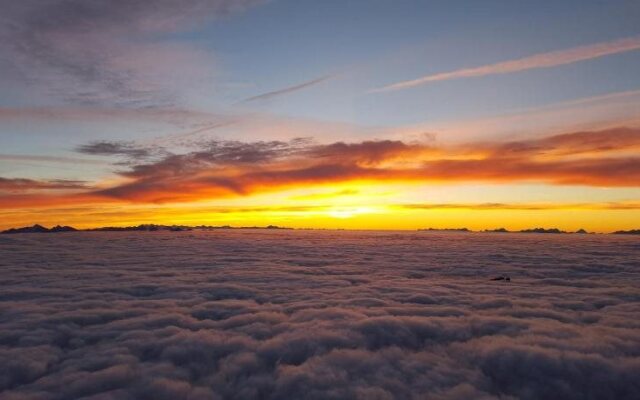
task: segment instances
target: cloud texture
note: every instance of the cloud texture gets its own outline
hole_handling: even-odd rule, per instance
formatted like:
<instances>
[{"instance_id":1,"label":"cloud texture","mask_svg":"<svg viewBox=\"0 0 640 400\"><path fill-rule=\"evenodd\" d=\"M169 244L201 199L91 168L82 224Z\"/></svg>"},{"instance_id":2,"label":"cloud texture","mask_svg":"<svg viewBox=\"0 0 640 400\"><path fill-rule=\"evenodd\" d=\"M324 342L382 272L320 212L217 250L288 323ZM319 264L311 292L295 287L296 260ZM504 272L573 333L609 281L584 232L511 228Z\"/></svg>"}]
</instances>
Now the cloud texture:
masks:
<instances>
[{"instance_id":1,"label":"cloud texture","mask_svg":"<svg viewBox=\"0 0 640 400\"><path fill-rule=\"evenodd\" d=\"M640 311L639 279L640 248L635 238L603 236L557 236L493 234L303 231L219 231L168 233L78 233L1 237L0 350L0 396L4 399L291 399L469 399L549 399L637 399L640 395L640 326L636 317ZM510 284L488 280L503 273L512 276Z\"/></svg>"},{"instance_id":2,"label":"cloud texture","mask_svg":"<svg viewBox=\"0 0 640 400\"><path fill-rule=\"evenodd\" d=\"M244 9L258 2L253 0L145 0L56 0L44 2L37 0L1 1L3 12L0 18L0 70L6 78L28 84L35 90L45 88L52 94L72 103L147 106L175 104L198 85L211 82L211 67L215 61L206 51L183 41L172 39L172 34L192 30L202 23Z\"/></svg>"}]
</instances>

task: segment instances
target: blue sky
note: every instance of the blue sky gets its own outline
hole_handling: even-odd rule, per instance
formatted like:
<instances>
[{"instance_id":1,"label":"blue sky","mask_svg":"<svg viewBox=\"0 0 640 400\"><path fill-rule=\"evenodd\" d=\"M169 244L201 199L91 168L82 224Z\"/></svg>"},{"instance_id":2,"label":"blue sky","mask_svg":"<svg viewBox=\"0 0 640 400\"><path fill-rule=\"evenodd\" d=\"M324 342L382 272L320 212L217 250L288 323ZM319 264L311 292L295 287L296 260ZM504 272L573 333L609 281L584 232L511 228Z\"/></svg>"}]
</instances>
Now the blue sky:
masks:
<instances>
[{"instance_id":1,"label":"blue sky","mask_svg":"<svg viewBox=\"0 0 640 400\"><path fill-rule=\"evenodd\" d=\"M198 66L208 72L207 77L179 87L180 102L175 106L217 113L266 113L280 116L388 127L498 115L525 108L639 88L640 51L632 51L556 67L505 74L440 82L391 93L366 93L372 88L429 74L489 64L547 52L640 35L640 6L635 1L564 1L560 2L490 1L326 1L320 2L275 0L251 6L242 11L182 25L179 29L142 39L146 41L174 43L195 48L210 56L210 63ZM70 106L64 98L5 79L0 101L3 107ZM332 78L304 89L264 101L237 104L243 99L310 81L328 75ZM29 138L14 137L5 142L8 150L24 148ZM96 135L117 134L110 123L105 128L93 126ZM146 136L145 130L134 127L125 136ZM11 135L11 128L25 128L3 123L2 135ZM61 128L72 138L75 129L67 125ZM49 135L52 127L45 123L45 129ZM29 125L30 132L42 128Z\"/></svg>"},{"instance_id":2,"label":"blue sky","mask_svg":"<svg viewBox=\"0 0 640 400\"><path fill-rule=\"evenodd\" d=\"M626 37L638 34L639 9L631 2L395 2L382 1L360 2L285 2L268 3L236 18L225 20L195 38L214 49L220 49L226 76L232 81L245 82L249 86L229 92L230 99L280 88L328 74L337 74L334 79L286 98L255 106L279 114L331 119L366 124L402 124L496 113L514 109L622 90L638 83L637 69L640 65L640 53L627 53L550 69L526 71L514 74L440 83L393 94L367 95L366 90L398 80L409 79L426 74L491 63L540 53Z\"/></svg>"}]
</instances>

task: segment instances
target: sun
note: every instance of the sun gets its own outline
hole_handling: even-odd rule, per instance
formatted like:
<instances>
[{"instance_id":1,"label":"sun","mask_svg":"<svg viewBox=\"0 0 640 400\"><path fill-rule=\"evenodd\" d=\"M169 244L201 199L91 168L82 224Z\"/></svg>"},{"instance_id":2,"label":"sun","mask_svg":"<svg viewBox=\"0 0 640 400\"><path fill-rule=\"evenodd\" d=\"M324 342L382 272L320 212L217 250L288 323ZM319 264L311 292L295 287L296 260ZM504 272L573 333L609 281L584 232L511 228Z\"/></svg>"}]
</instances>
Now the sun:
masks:
<instances>
[{"instance_id":1,"label":"sun","mask_svg":"<svg viewBox=\"0 0 640 400\"><path fill-rule=\"evenodd\" d=\"M358 215L370 213L374 211L369 207L335 207L337 208L332 208L326 211L326 214L334 218L344 219L351 218Z\"/></svg>"}]
</instances>

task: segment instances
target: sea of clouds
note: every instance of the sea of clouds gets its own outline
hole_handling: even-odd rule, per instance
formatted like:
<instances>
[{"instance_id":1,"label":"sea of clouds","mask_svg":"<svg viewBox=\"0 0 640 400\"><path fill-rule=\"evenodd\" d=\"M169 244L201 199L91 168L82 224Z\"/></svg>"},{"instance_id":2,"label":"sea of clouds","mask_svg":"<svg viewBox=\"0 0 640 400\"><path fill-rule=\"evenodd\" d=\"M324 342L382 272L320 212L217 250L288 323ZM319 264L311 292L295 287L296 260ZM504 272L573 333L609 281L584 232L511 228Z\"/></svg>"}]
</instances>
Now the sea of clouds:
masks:
<instances>
[{"instance_id":1,"label":"sea of clouds","mask_svg":"<svg viewBox=\"0 0 640 400\"><path fill-rule=\"evenodd\" d=\"M632 237L594 235L486 234L478 233L224 230L209 232L92 232L4 235L0 239L0 399L30 399L155 400L202 399L640 399L640 239ZM499 275L510 275L511 282L489 280Z\"/></svg>"}]
</instances>

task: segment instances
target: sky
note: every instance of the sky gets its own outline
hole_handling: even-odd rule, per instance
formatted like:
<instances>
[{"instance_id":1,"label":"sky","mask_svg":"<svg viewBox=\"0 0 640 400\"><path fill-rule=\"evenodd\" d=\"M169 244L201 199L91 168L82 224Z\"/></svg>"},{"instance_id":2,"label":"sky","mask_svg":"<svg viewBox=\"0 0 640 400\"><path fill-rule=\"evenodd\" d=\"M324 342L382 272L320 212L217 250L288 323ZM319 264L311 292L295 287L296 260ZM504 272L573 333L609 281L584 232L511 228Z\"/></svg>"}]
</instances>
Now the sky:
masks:
<instances>
[{"instance_id":1,"label":"sky","mask_svg":"<svg viewBox=\"0 0 640 400\"><path fill-rule=\"evenodd\" d=\"M0 0L0 226L71 224L78 227L156 223L231 225L279 225L303 228L396 229L467 227L473 229L551 227L602 232L640 228L640 3L636 1L402 1L116 0Z\"/></svg>"}]
</instances>

